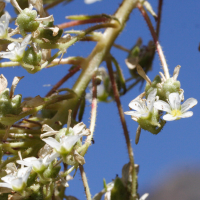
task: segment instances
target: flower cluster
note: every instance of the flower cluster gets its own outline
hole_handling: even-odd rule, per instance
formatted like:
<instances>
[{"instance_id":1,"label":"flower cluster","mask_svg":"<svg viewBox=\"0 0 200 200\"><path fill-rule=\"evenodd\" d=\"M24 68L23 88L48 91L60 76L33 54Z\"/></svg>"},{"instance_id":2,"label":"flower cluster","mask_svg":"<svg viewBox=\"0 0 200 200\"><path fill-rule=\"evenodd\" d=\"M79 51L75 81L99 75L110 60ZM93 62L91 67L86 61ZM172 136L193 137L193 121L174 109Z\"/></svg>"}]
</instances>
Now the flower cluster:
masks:
<instances>
[{"instance_id":1,"label":"flower cluster","mask_svg":"<svg viewBox=\"0 0 200 200\"><path fill-rule=\"evenodd\" d=\"M147 85L144 93L129 103L129 107L136 111L128 111L124 113L131 116L131 118L139 123L140 127L151 132L151 133L156 134L160 132L166 121L170 121L177 120L184 118L191 117L193 114L193 112L188 110L193 107L197 104L197 100L193 98L190 98L181 105L181 101L184 99L183 95L183 91L180 87L180 83L176 80L179 72L180 66L176 66L173 77L166 80L164 76L161 72L162 78L161 80L157 75L153 82L150 82L150 79L148 79ZM165 113L162 120L160 116L164 111L167 112ZM146 93L147 99L143 99L143 98ZM144 78L147 79L147 77Z\"/></svg>"}]
</instances>

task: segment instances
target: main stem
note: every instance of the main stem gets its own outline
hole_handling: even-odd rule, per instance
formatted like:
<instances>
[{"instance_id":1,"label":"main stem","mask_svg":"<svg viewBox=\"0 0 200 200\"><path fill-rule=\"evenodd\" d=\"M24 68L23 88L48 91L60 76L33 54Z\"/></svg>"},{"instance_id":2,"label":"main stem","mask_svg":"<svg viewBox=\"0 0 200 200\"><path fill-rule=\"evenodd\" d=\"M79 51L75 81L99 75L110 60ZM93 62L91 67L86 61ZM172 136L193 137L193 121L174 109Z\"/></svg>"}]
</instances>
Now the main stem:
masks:
<instances>
[{"instance_id":1,"label":"main stem","mask_svg":"<svg viewBox=\"0 0 200 200\"><path fill-rule=\"evenodd\" d=\"M54 117L48 121L47 122L52 128L56 129L60 129L61 127L56 122L60 122L65 125L67 118L67 114L69 109L74 109L79 99L82 95L91 79L94 73L98 67L104 59L107 53L109 53L110 49L112 46L115 40L122 30L125 25L126 21L127 21L132 10L136 7L138 0L124 0L121 5L116 12L114 16L114 17L118 19L118 21L114 20L111 21L111 23L115 24L117 28L107 28L99 41L91 53L85 60L82 64L82 69L83 69L79 77L74 85L72 89L75 91L78 96L78 98L74 98L73 100L63 101L60 108Z\"/></svg>"}]
</instances>

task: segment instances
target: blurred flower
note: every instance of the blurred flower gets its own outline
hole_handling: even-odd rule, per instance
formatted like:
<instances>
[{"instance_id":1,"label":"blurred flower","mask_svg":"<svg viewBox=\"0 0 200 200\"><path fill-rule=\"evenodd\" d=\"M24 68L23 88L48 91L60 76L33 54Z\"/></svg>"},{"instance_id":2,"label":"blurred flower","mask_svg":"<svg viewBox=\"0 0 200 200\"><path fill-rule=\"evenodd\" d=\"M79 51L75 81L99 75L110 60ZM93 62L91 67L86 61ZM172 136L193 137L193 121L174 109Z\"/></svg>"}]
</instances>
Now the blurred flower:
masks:
<instances>
[{"instance_id":1,"label":"blurred flower","mask_svg":"<svg viewBox=\"0 0 200 200\"><path fill-rule=\"evenodd\" d=\"M169 96L169 100L167 104L165 101L159 100L154 103L154 107L158 109L159 110L165 111L169 114L164 115L163 118L164 120L169 121L177 120L181 118L187 118L192 116L193 115L193 111L187 111L198 103L196 99L192 98L187 99L181 106L181 98L179 94L180 93L171 93Z\"/></svg>"},{"instance_id":2,"label":"blurred flower","mask_svg":"<svg viewBox=\"0 0 200 200\"><path fill-rule=\"evenodd\" d=\"M58 154L57 153L53 153L50 155L48 155L43 158L41 158L29 157L22 160L18 160L17 163L23 165L30 167L33 167L33 170L36 172L40 172L46 169L49 164L56 158L58 157Z\"/></svg>"},{"instance_id":3,"label":"blurred flower","mask_svg":"<svg viewBox=\"0 0 200 200\"><path fill-rule=\"evenodd\" d=\"M31 38L31 34L27 35L24 39L21 44L17 42L14 42L8 45L8 48L9 52L2 52L0 53L0 57L9 59L13 61L21 61L21 59L22 59L26 48Z\"/></svg>"},{"instance_id":4,"label":"blurred flower","mask_svg":"<svg viewBox=\"0 0 200 200\"><path fill-rule=\"evenodd\" d=\"M8 30L9 21L10 17L8 13L6 13L2 15L0 19L0 39L3 39L7 37L7 32L8 34L7 28Z\"/></svg>"},{"instance_id":5,"label":"blurred flower","mask_svg":"<svg viewBox=\"0 0 200 200\"><path fill-rule=\"evenodd\" d=\"M84 3L89 4L96 3L94 2L100 1L102 0L84 0Z\"/></svg>"},{"instance_id":6,"label":"blurred flower","mask_svg":"<svg viewBox=\"0 0 200 200\"><path fill-rule=\"evenodd\" d=\"M130 108L136 110L134 111L129 111L125 112L125 114L130 115L131 115L133 119L137 119L141 117L146 117L148 116L151 111L152 113L154 102L155 102L156 92L157 94L157 89L155 89L151 92L150 92L147 98L146 103L145 102L145 101L141 99L139 100L134 100L129 103L129 106Z\"/></svg>"},{"instance_id":7,"label":"blurred flower","mask_svg":"<svg viewBox=\"0 0 200 200\"><path fill-rule=\"evenodd\" d=\"M32 169L32 167L25 167L20 169L15 173L11 173L1 178L5 183L0 183L0 187L4 187L9 188L15 191L22 192L26 185L27 181L28 178Z\"/></svg>"}]
</instances>

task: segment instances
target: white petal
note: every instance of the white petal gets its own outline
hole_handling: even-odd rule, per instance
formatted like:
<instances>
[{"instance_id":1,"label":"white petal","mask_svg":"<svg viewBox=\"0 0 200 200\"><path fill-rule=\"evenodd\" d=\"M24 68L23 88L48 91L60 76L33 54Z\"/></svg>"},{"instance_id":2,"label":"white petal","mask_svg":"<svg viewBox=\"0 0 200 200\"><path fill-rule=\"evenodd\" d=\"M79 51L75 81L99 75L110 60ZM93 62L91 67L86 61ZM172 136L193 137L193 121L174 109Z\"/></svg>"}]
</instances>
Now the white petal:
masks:
<instances>
[{"instance_id":1,"label":"white petal","mask_svg":"<svg viewBox=\"0 0 200 200\"><path fill-rule=\"evenodd\" d=\"M59 157L59 153L55 152L50 155L47 155L43 160L43 162L45 165L51 163L55 158Z\"/></svg>"},{"instance_id":2,"label":"white petal","mask_svg":"<svg viewBox=\"0 0 200 200\"><path fill-rule=\"evenodd\" d=\"M54 149L59 150L61 145L60 144L57 140L51 137L49 137L45 139L41 139L53 148L56 148Z\"/></svg>"},{"instance_id":3,"label":"white petal","mask_svg":"<svg viewBox=\"0 0 200 200\"><path fill-rule=\"evenodd\" d=\"M187 118L192 116L193 114L193 112L191 111L189 111L184 113L179 117L183 118Z\"/></svg>"},{"instance_id":4,"label":"white petal","mask_svg":"<svg viewBox=\"0 0 200 200\"><path fill-rule=\"evenodd\" d=\"M157 93L157 89L155 89L149 93L146 103L147 103L147 107L149 111L151 111L153 107L155 101L155 97Z\"/></svg>"},{"instance_id":5,"label":"white petal","mask_svg":"<svg viewBox=\"0 0 200 200\"><path fill-rule=\"evenodd\" d=\"M24 38L24 40L22 41L22 43L21 43L21 47L23 47L25 51L26 46L27 46L32 36L31 34L28 35ZM25 47L25 48L24 48Z\"/></svg>"},{"instance_id":6,"label":"white petal","mask_svg":"<svg viewBox=\"0 0 200 200\"><path fill-rule=\"evenodd\" d=\"M129 106L130 108L135 110L141 113L145 112L145 107L146 107L144 102L143 102L136 100L131 102L130 101Z\"/></svg>"},{"instance_id":7,"label":"white petal","mask_svg":"<svg viewBox=\"0 0 200 200\"><path fill-rule=\"evenodd\" d=\"M1 52L0 55L0 57L9 59L13 59L13 61L16 57L16 54L13 52Z\"/></svg>"},{"instance_id":8,"label":"white petal","mask_svg":"<svg viewBox=\"0 0 200 200\"><path fill-rule=\"evenodd\" d=\"M0 183L0 187L4 187L12 189L12 186L10 184L6 183Z\"/></svg>"},{"instance_id":9,"label":"white petal","mask_svg":"<svg viewBox=\"0 0 200 200\"><path fill-rule=\"evenodd\" d=\"M100 1L102 0L84 0L84 3L89 4L96 3L94 2Z\"/></svg>"},{"instance_id":10,"label":"white petal","mask_svg":"<svg viewBox=\"0 0 200 200\"><path fill-rule=\"evenodd\" d=\"M167 103L161 100L159 100L154 103L154 107L159 110L165 111L170 113L171 111L170 105Z\"/></svg>"},{"instance_id":11,"label":"white petal","mask_svg":"<svg viewBox=\"0 0 200 200\"><path fill-rule=\"evenodd\" d=\"M141 117L142 115L142 114L136 111L126 111L128 112L124 112L124 114L129 115L136 117Z\"/></svg>"},{"instance_id":12,"label":"white petal","mask_svg":"<svg viewBox=\"0 0 200 200\"><path fill-rule=\"evenodd\" d=\"M174 110L178 109L179 110L180 109L180 105L181 101L179 93L171 93L169 96L169 102L172 109Z\"/></svg>"},{"instance_id":13,"label":"white petal","mask_svg":"<svg viewBox=\"0 0 200 200\"><path fill-rule=\"evenodd\" d=\"M82 122L77 124L73 127L74 134L76 135L80 133L82 131L84 131L82 130L86 128L86 125Z\"/></svg>"},{"instance_id":14,"label":"white petal","mask_svg":"<svg viewBox=\"0 0 200 200\"><path fill-rule=\"evenodd\" d=\"M12 180L16 177L11 174L8 175L7 175L1 178L1 180L2 180L7 183L10 184L11 184Z\"/></svg>"},{"instance_id":15,"label":"white petal","mask_svg":"<svg viewBox=\"0 0 200 200\"><path fill-rule=\"evenodd\" d=\"M81 137L80 135L74 135L72 136L66 136L63 138L62 139L62 146L68 151L72 150L71 149L74 145Z\"/></svg>"},{"instance_id":16,"label":"white petal","mask_svg":"<svg viewBox=\"0 0 200 200\"><path fill-rule=\"evenodd\" d=\"M17 188L21 188L23 185L23 178L22 177L18 177L14 179L13 178L11 185L12 183L12 187Z\"/></svg>"},{"instance_id":17,"label":"white petal","mask_svg":"<svg viewBox=\"0 0 200 200\"><path fill-rule=\"evenodd\" d=\"M149 195L150 194L146 193L142 195L139 200L146 200L146 199Z\"/></svg>"},{"instance_id":18,"label":"white petal","mask_svg":"<svg viewBox=\"0 0 200 200\"><path fill-rule=\"evenodd\" d=\"M193 98L190 98L188 99L182 104L181 109L182 113L183 113L196 105L198 102L197 100Z\"/></svg>"},{"instance_id":19,"label":"white petal","mask_svg":"<svg viewBox=\"0 0 200 200\"><path fill-rule=\"evenodd\" d=\"M167 121L172 121L178 119L178 117L176 115L175 117L170 114L167 114L163 116L163 119Z\"/></svg>"},{"instance_id":20,"label":"white petal","mask_svg":"<svg viewBox=\"0 0 200 200\"><path fill-rule=\"evenodd\" d=\"M30 174L30 173L32 169L32 167L27 167L27 168L23 177L21 178L23 178L23 182L25 182L26 183Z\"/></svg>"}]
</instances>

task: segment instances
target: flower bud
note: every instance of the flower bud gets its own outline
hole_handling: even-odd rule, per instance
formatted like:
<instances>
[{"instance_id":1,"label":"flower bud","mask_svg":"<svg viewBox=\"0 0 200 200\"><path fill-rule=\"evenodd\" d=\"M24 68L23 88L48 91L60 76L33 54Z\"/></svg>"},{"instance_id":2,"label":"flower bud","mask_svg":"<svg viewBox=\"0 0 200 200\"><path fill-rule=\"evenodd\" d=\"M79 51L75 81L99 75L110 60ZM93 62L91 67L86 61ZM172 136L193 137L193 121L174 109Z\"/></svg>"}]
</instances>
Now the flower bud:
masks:
<instances>
[{"instance_id":1,"label":"flower bud","mask_svg":"<svg viewBox=\"0 0 200 200\"><path fill-rule=\"evenodd\" d=\"M27 51L26 50L23 58L23 62L25 63L33 66L33 68L29 68L25 66L22 67L25 68L28 72L32 74L36 73L36 72L41 70L40 62L42 58L42 54L40 50L37 54L37 51L36 53L33 47L30 47Z\"/></svg>"},{"instance_id":2,"label":"flower bud","mask_svg":"<svg viewBox=\"0 0 200 200\"><path fill-rule=\"evenodd\" d=\"M8 114L18 115L21 111L20 104L21 106L21 97L22 99L21 95L17 95L12 98L10 98L9 91L9 90L7 87L0 95L0 117L4 117Z\"/></svg>"},{"instance_id":3,"label":"flower bud","mask_svg":"<svg viewBox=\"0 0 200 200\"><path fill-rule=\"evenodd\" d=\"M40 39L44 38L47 39L52 42L56 42L61 36L63 32L63 30L61 29L58 30L57 34L54 34L54 30L53 32L54 27L53 22L49 22L47 23L46 21L46 25L43 27L39 27L38 30L40 33L38 36L38 38L42 38ZM43 24L45 23L44 21Z\"/></svg>"},{"instance_id":4,"label":"flower bud","mask_svg":"<svg viewBox=\"0 0 200 200\"><path fill-rule=\"evenodd\" d=\"M58 175L61 168L61 166L55 166L54 168L52 162L44 172L43 174L45 178L56 178Z\"/></svg>"},{"instance_id":5,"label":"flower bud","mask_svg":"<svg viewBox=\"0 0 200 200\"><path fill-rule=\"evenodd\" d=\"M28 8L27 8L23 10L18 16L16 21L19 26L20 31L22 35L25 35L25 32L31 32L36 31L39 26L39 22L35 21L35 19L37 16L37 12L35 10L31 10Z\"/></svg>"}]
</instances>

